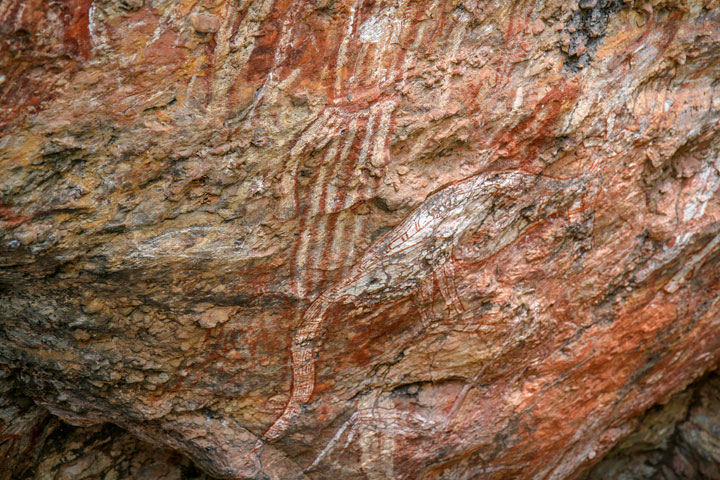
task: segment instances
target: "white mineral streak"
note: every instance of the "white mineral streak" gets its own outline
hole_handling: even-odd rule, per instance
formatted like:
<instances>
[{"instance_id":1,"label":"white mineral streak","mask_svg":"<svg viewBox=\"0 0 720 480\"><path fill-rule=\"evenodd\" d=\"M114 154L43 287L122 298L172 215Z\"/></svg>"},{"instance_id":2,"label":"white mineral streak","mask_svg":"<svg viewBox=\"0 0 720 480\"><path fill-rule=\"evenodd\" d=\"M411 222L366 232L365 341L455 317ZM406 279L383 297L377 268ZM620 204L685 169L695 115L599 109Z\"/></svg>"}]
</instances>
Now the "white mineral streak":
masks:
<instances>
[{"instance_id":1,"label":"white mineral streak","mask_svg":"<svg viewBox=\"0 0 720 480\"><path fill-rule=\"evenodd\" d=\"M705 212L708 202L712 199L720 187L720 156L713 162L711 161L704 164L703 168L694 180L697 184L696 193L690 197L690 199L685 206L683 214L683 220L687 222L703 216Z\"/></svg>"},{"instance_id":2,"label":"white mineral streak","mask_svg":"<svg viewBox=\"0 0 720 480\"><path fill-rule=\"evenodd\" d=\"M181 229L172 230L157 236L140 241L135 246L128 254L128 258L132 260L149 260L161 258L190 258L207 259L221 257L234 260L239 260L263 256L266 254L259 250L255 250L252 245L247 242L247 232L243 233L230 226L192 226Z\"/></svg>"},{"instance_id":3,"label":"white mineral streak","mask_svg":"<svg viewBox=\"0 0 720 480\"><path fill-rule=\"evenodd\" d=\"M657 254L642 268L635 274L636 281L640 282L645 280L654 272L670 262L678 256L689 243L693 235L690 233L686 233L675 237L672 247L665 245L663 246L661 251Z\"/></svg>"},{"instance_id":4,"label":"white mineral streak","mask_svg":"<svg viewBox=\"0 0 720 480\"><path fill-rule=\"evenodd\" d=\"M665 290L670 293L676 292L682 284L684 284L689 273L698 269L718 244L720 244L720 232L697 254L691 258L671 280L665 287Z\"/></svg>"}]
</instances>

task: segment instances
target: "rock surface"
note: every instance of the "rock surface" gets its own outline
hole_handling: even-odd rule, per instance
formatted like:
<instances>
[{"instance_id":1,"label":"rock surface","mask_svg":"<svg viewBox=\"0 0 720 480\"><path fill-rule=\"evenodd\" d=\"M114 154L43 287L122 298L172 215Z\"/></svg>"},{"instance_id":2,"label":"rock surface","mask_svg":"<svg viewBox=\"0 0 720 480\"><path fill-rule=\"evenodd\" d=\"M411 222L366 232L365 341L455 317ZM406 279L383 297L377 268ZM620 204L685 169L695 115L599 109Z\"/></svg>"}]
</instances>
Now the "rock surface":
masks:
<instances>
[{"instance_id":1,"label":"rock surface","mask_svg":"<svg viewBox=\"0 0 720 480\"><path fill-rule=\"evenodd\" d=\"M16 413L25 429L49 420L43 409L78 427L99 433L107 421L150 443L182 452L213 476L240 478L538 478L576 478L634 430L634 419L717 366L720 343L720 3L695 0L500 1L72 0L1 0L0 16L0 364L14 371L26 401Z\"/></svg>"},{"instance_id":2,"label":"rock surface","mask_svg":"<svg viewBox=\"0 0 720 480\"><path fill-rule=\"evenodd\" d=\"M644 416L634 431L601 462L583 476L582 480L614 479L619 480L650 480L715 479L720 478L720 398L720 377L715 374L692 386L687 390L675 395L667 405L654 408Z\"/></svg>"},{"instance_id":3,"label":"rock surface","mask_svg":"<svg viewBox=\"0 0 720 480\"><path fill-rule=\"evenodd\" d=\"M3 371L0 380L0 456L3 460L0 480L74 480L93 479L116 480L207 480L209 477L196 469L189 460L174 452L141 442L116 427L110 426L72 427L49 415L47 411L33 404L32 400L18 392L17 386L7 371Z\"/></svg>"}]
</instances>

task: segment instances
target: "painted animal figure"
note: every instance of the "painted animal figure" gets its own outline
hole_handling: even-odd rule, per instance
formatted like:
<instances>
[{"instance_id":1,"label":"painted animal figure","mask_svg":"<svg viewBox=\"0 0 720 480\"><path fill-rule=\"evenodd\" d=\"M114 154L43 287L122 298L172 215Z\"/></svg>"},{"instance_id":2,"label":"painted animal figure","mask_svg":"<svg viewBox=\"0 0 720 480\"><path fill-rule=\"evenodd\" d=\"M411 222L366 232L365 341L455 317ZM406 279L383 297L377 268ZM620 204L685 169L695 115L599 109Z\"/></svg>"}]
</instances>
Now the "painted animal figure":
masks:
<instances>
[{"instance_id":1,"label":"painted animal figure","mask_svg":"<svg viewBox=\"0 0 720 480\"><path fill-rule=\"evenodd\" d=\"M328 308L338 304L368 304L400 298L411 294L419 288L427 278L450 261L459 242L468 240L468 235L478 243L469 250L464 247L462 256L467 260L478 261L488 257L516 240L529 225L557 211L569 208L586 190L584 179L563 180L519 171L495 171L480 174L452 184L433 194L399 225L374 243L350 271L347 277L318 296L304 313L301 324L294 336L291 349L292 385L289 399L283 412L267 430L262 438L266 442L276 441L284 435L305 404L310 400L315 386L316 357L323 337L323 325Z\"/></svg>"}]
</instances>

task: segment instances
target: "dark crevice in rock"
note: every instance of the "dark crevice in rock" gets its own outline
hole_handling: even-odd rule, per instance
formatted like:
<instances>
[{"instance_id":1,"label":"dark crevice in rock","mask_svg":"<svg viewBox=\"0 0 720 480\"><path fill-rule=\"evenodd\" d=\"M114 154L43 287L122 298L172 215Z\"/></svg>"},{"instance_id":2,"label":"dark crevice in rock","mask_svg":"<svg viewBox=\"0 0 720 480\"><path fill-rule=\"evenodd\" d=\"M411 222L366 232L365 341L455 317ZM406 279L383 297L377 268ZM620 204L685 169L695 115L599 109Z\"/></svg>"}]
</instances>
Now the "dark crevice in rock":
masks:
<instances>
[{"instance_id":1,"label":"dark crevice in rock","mask_svg":"<svg viewBox=\"0 0 720 480\"><path fill-rule=\"evenodd\" d=\"M564 66L570 72L575 73L589 65L605 35L608 23L614 15L628 5L621 0L580 0L579 7L574 13L566 25L565 31L566 35L562 48L566 55L566 60Z\"/></svg>"},{"instance_id":2,"label":"dark crevice in rock","mask_svg":"<svg viewBox=\"0 0 720 480\"><path fill-rule=\"evenodd\" d=\"M655 406L646 412L633 432L629 435L597 464L581 476L581 480L596 480L612 478L618 480L677 480L720 479L720 374L715 372L701 378L685 390L674 395L667 404Z\"/></svg>"},{"instance_id":3,"label":"dark crevice in rock","mask_svg":"<svg viewBox=\"0 0 720 480\"><path fill-rule=\"evenodd\" d=\"M0 463L0 480L42 480L46 479L67 480L72 479L135 480L213 480L185 456L169 449L145 443L119 427L109 424L84 427L73 426L50 414L28 397L20 386L17 373L0 365Z\"/></svg>"},{"instance_id":4,"label":"dark crevice in rock","mask_svg":"<svg viewBox=\"0 0 720 480\"><path fill-rule=\"evenodd\" d=\"M167 449L147 444L137 439L127 432L116 426L108 424L90 427L77 427L55 420L55 427L41 448L32 467L28 468L12 477L18 480L38 480L46 478L67 478L131 480L212 480L209 476L197 468L187 457Z\"/></svg>"}]
</instances>

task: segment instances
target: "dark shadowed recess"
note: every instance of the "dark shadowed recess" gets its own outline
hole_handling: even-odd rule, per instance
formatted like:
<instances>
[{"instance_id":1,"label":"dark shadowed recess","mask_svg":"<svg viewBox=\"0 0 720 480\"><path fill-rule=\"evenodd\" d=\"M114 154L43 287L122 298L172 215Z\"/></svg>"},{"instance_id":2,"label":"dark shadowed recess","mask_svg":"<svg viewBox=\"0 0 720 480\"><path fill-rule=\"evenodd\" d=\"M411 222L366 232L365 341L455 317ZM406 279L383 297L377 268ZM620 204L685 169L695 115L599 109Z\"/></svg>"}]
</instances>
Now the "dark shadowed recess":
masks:
<instances>
[{"instance_id":1,"label":"dark shadowed recess","mask_svg":"<svg viewBox=\"0 0 720 480\"><path fill-rule=\"evenodd\" d=\"M714 372L698 380L685 390L674 395L667 404L654 406L644 414L635 430L598 463L581 477L582 480L706 480L720 479L720 374Z\"/></svg>"},{"instance_id":2,"label":"dark shadowed recess","mask_svg":"<svg viewBox=\"0 0 720 480\"><path fill-rule=\"evenodd\" d=\"M0 477L21 480L64 479L163 480L213 480L186 457L174 451L145 443L118 427L110 424L87 427L76 427L63 422L43 411L36 414L31 428L27 428L28 442L23 443L22 439L0 436L0 455L21 455L24 461L4 463L12 470L9 477ZM713 372L703 377L672 397L666 404L653 406L638 419L636 428L607 455L581 476L581 480L712 480L720 478L720 374ZM11 410L20 416L24 416L26 422L33 410L43 410L26 397L17 394ZM400 394L412 394L416 385L408 385ZM0 408L8 409L9 405L2 404Z\"/></svg>"},{"instance_id":3,"label":"dark shadowed recess","mask_svg":"<svg viewBox=\"0 0 720 480\"><path fill-rule=\"evenodd\" d=\"M574 73L589 65L593 58L606 33L607 26L613 16L621 10L629 7L631 3L626 3L621 0L581 0L577 9L566 24L565 31L569 38L569 44L565 43L562 48L566 56L565 68Z\"/></svg>"}]
</instances>

